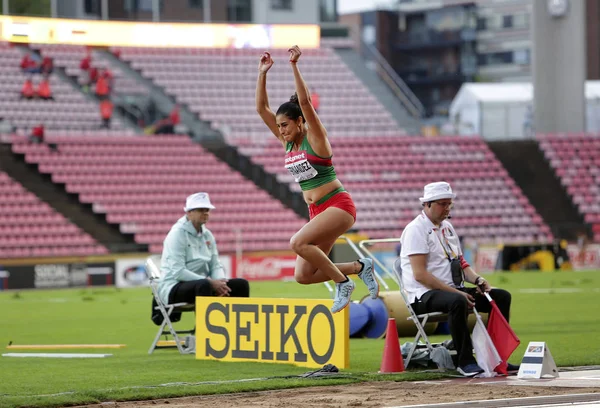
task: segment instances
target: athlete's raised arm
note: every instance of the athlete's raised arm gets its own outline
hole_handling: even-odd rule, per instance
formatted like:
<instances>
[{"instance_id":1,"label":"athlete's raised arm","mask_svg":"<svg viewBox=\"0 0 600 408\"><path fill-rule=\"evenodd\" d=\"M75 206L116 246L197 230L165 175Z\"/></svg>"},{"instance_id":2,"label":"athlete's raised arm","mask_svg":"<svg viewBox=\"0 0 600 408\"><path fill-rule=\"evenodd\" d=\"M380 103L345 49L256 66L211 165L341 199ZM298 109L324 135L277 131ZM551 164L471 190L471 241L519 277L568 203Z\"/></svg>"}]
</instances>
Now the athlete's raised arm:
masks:
<instances>
[{"instance_id":1,"label":"athlete's raised arm","mask_svg":"<svg viewBox=\"0 0 600 408\"><path fill-rule=\"evenodd\" d=\"M315 151L319 156L327 157L332 155L332 150L329 142L327 138L327 132L313 106L312 105L308 88L299 69L297 62L302 54L298 46L294 46L288 50L290 53L290 63L292 67L295 81L296 91L298 98L298 102L309 129L309 140Z\"/></svg>"},{"instance_id":2,"label":"athlete's raised arm","mask_svg":"<svg viewBox=\"0 0 600 408\"><path fill-rule=\"evenodd\" d=\"M272 67L274 62L271 56L268 52L264 52L261 56L258 68L258 75L255 100L256 104L256 110L263 121L275 136L280 140L283 140L277 126L275 116L269 105L268 97L266 87L267 72Z\"/></svg>"}]
</instances>

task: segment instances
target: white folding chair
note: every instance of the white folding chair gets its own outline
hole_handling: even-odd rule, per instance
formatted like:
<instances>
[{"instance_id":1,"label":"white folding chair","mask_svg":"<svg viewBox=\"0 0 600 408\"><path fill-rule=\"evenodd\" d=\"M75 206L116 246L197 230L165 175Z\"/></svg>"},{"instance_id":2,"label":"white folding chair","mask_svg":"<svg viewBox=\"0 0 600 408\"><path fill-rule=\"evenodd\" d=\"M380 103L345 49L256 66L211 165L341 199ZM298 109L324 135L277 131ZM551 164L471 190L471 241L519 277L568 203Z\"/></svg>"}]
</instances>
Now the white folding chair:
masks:
<instances>
[{"instance_id":1,"label":"white folding chair","mask_svg":"<svg viewBox=\"0 0 600 408\"><path fill-rule=\"evenodd\" d=\"M447 321L447 314L440 312L433 312L417 315L409 302L408 297L403 287L402 282L401 259L397 258L393 265L394 274L396 275L396 280L399 286L401 294L410 315L407 319L413 321L417 329L414 341L409 351L405 362L405 366L408 366L413 355L419 345L420 340L422 339L431 356L434 348L429 340L424 328L427 322L438 322Z\"/></svg>"},{"instance_id":2,"label":"white folding chair","mask_svg":"<svg viewBox=\"0 0 600 408\"><path fill-rule=\"evenodd\" d=\"M401 263L400 258L396 259L393 265L393 274L389 271L387 267L374 256L366 246L378 243L396 243L400 242L400 238L386 238L384 239L369 239L360 241L358 246L361 252L372 258L380 270L384 272L398 284L399 290L403 300L409 313L407 320L411 320L415 324L417 331L415 338L404 362L406 368L408 367L413 356L418 347L426 347L431 356L434 348L429 340L424 328L426 323L447 321L447 314L440 312L434 312L417 315L409 302L407 294L403 288L402 279ZM425 344L420 343L421 339Z\"/></svg>"},{"instance_id":3,"label":"white folding chair","mask_svg":"<svg viewBox=\"0 0 600 408\"><path fill-rule=\"evenodd\" d=\"M168 340L168 336L171 335L177 348L181 354L190 354L194 351L187 351L183 346L179 334L193 334L196 330L175 330L172 323L171 318L172 313L176 312L180 313L194 311L196 305L187 303L164 304L158 294L158 282L162 275L160 267L160 256L154 255L147 258L146 263L146 271L152 291L154 299L157 305L154 309L160 311L163 320L149 350L148 354L152 354L155 349L171 347L173 346L159 346L158 343L161 336L165 336L165 340Z\"/></svg>"}]
</instances>

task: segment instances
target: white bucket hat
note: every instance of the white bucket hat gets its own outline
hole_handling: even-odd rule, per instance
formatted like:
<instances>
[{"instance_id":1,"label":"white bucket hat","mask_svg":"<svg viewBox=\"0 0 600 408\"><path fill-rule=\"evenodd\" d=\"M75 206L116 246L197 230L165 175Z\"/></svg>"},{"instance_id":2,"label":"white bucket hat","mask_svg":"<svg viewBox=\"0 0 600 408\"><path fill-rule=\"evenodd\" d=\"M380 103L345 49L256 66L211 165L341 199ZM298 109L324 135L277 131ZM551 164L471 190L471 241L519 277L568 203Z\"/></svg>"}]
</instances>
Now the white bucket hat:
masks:
<instances>
[{"instance_id":1,"label":"white bucket hat","mask_svg":"<svg viewBox=\"0 0 600 408\"><path fill-rule=\"evenodd\" d=\"M186 202L184 209L186 212L191 210L200 208L215 209L215 207L211 204L208 193L203 192L199 192L191 195L187 197Z\"/></svg>"},{"instance_id":2,"label":"white bucket hat","mask_svg":"<svg viewBox=\"0 0 600 408\"><path fill-rule=\"evenodd\" d=\"M422 203L434 201L442 199L446 199L450 198L453 199L457 196L452 191L451 186L446 182L435 182L425 185L424 190L423 197L419 198L420 202Z\"/></svg>"}]
</instances>

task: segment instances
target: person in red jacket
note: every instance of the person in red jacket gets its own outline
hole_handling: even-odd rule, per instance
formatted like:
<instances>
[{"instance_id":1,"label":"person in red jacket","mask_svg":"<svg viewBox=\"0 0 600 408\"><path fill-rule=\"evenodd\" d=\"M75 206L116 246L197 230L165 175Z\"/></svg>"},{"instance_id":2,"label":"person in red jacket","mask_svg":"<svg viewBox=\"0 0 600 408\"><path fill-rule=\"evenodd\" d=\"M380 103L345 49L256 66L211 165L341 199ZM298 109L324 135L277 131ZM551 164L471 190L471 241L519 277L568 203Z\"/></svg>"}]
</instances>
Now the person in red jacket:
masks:
<instances>
[{"instance_id":1,"label":"person in red jacket","mask_svg":"<svg viewBox=\"0 0 600 408\"><path fill-rule=\"evenodd\" d=\"M33 87L33 83L31 79L32 78L27 78L23 85L21 90L20 97L22 99L33 99L35 96L35 92Z\"/></svg>"},{"instance_id":2,"label":"person in red jacket","mask_svg":"<svg viewBox=\"0 0 600 408\"><path fill-rule=\"evenodd\" d=\"M106 68L102 70L101 69L100 76L106 80L108 86L109 92L109 93L112 92L113 88L114 75L113 74L108 68Z\"/></svg>"},{"instance_id":3,"label":"person in red jacket","mask_svg":"<svg viewBox=\"0 0 600 408\"><path fill-rule=\"evenodd\" d=\"M28 138L31 143L37 144L41 144L45 143L45 129L44 124L40 123L33 128ZM46 143L50 150L54 151L58 151L57 145L53 143Z\"/></svg>"},{"instance_id":4,"label":"person in red jacket","mask_svg":"<svg viewBox=\"0 0 600 408\"><path fill-rule=\"evenodd\" d=\"M81 59L79 66L82 71L86 71L87 72L91 67L92 60L91 55L91 54L88 50L85 57Z\"/></svg>"},{"instance_id":5,"label":"person in red jacket","mask_svg":"<svg viewBox=\"0 0 600 408\"><path fill-rule=\"evenodd\" d=\"M95 84L99 77L98 70L96 67L91 66L88 70L88 79L86 84L89 88L90 87L94 84Z\"/></svg>"},{"instance_id":6,"label":"person in red jacket","mask_svg":"<svg viewBox=\"0 0 600 408\"><path fill-rule=\"evenodd\" d=\"M47 56L45 57L44 57L40 66L41 70L41 73L47 75L51 74L53 71L53 59Z\"/></svg>"},{"instance_id":7,"label":"person in red jacket","mask_svg":"<svg viewBox=\"0 0 600 408\"><path fill-rule=\"evenodd\" d=\"M44 142L44 134L45 132L44 125L40 123L32 129L31 133L28 138L30 142L36 144L40 144Z\"/></svg>"},{"instance_id":8,"label":"person in red jacket","mask_svg":"<svg viewBox=\"0 0 600 408\"><path fill-rule=\"evenodd\" d=\"M22 59L20 63L20 67L23 72L34 73L39 73L40 71L40 67L37 61L32 58L29 54L25 54Z\"/></svg>"},{"instance_id":9,"label":"person in red jacket","mask_svg":"<svg viewBox=\"0 0 600 408\"><path fill-rule=\"evenodd\" d=\"M38 87L37 94L40 99L49 100L54 100L48 79L49 78L45 77L39 82Z\"/></svg>"},{"instance_id":10,"label":"person in red jacket","mask_svg":"<svg viewBox=\"0 0 600 408\"><path fill-rule=\"evenodd\" d=\"M113 109L113 104L109 98L106 98L100 102L100 110L102 121L102 127L108 129L110 128L111 121Z\"/></svg>"},{"instance_id":11,"label":"person in red jacket","mask_svg":"<svg viewBox=\"0 0 600 408\"><path fill-rule=\"evenodd\" d=\"M105 99L109 96L110 90L108 82L106 78L102 76L99 76L96 83L96 89L95 91L97 96L101 99Z\"/></svg>"},{"instance_id":12,"label":"person in red jacket","mask_svg":"<svg viewBox=\"0 0 600 408\"><path fill-rule=\"evenodd\" d=\"M170 122L173 126L176 126L177 125L181 122L180 117L180 109L179 105L175 105L169 116Z\"/></svg>"}]
</instances>

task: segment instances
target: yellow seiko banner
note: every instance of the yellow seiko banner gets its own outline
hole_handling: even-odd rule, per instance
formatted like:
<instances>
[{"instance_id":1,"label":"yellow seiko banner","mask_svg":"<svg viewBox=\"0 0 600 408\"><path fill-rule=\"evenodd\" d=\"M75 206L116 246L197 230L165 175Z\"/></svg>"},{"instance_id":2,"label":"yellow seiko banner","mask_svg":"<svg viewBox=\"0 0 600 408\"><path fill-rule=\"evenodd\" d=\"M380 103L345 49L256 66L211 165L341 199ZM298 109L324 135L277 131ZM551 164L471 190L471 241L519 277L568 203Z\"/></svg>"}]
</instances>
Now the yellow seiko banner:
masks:
<instances>
[{"instance_id":1,"label":"yellow seiko banner","mask_svg":"<svg viewBox=\"0 0 600 408\"><path fill-rule=\"evenodd\" d=\"M174 47L245 48L287 48L295 44L303 48L318 48L320 43L320 27L315 25L216 24L127 22L26 17L16 16L0 16L0 32L2 40L10 42L102 46Z\"/></svg>"},{"instance_id":2,"label":"yellow seiko banner","mask_svg":"<svg viewBox=\"0 0 600 408\"><path fill-rule=\"evenodd\" d=\"M234 298L196 297L196 359L213 359L222 361L288 363L306 367L320 368L326 364L333 364L340 368L349 368L349 307L336 314L331 314L330 310L333 300L250 298Z\"/></svg>"}]
</instances>

